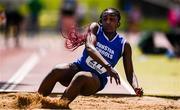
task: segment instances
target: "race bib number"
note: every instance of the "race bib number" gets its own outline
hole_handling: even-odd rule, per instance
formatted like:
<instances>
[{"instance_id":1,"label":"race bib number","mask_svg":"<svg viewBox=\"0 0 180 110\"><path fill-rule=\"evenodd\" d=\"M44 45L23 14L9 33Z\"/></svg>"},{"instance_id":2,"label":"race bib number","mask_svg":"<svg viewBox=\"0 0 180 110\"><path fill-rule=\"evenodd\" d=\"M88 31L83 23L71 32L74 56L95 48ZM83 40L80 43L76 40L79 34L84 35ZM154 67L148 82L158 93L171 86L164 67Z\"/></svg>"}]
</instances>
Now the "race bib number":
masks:
<instances>
[{"instance_id":1,"label":"race bib number","mask_svg":"<svg viewBox=\"0 0 180 110\"><path fill-rule=\"evenodd\" d=\"M93 59L89 56L86 60L86 64L90 67L95 70L99 73L101 74L106 72L106 70L102 65L98 63Z\"/></svg>"}]
</instances>

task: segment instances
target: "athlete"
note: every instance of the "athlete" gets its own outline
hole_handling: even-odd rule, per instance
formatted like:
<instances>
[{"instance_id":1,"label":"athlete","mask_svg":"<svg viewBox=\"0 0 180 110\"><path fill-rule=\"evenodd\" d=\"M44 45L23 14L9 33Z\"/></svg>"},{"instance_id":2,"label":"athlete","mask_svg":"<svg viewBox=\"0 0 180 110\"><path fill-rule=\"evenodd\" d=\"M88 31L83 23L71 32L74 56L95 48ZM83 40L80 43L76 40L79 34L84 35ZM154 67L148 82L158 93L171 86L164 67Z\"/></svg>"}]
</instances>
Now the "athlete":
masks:
<instances>
[{"instance_id":1,"label":"athlete","mask_svg":"<svg viewBox=\"0 0 180 110\"><path fill-rule=\"evenodd\" d=\"M56 82L60 82L63 86L67 87L64 92L61 98L65 103L65 108L79 95L89 96L96 93L104 88L107 83L107 78L110 77L110 81L112 84L112 79L114 79L117 85L121 84L120 78L116 70L113 68L117 63L120 58L123 57L123 62L126 76L129 83L135 91L138 96L141 96L143 93L142 89L138 87L138 82L135 74L134 73L132 60L131 56L132 56L131 46L120 34L115 31L120 26L120 22L121 18L120 13L117 9L111 8L107 8L101 13L100 19L98 23L94 22L89 26L88 32L84 40L79 40L85 42L85 48L82 54L81 58L74 62L69 64L60 64L55 67L45 78L41 84L39 88L38 92L44 96L48 96L52 91L56 83ZM74 45L78 45L76 42ZM68 34L71 35L73 34Z\"/></svg>"}]
</instances>

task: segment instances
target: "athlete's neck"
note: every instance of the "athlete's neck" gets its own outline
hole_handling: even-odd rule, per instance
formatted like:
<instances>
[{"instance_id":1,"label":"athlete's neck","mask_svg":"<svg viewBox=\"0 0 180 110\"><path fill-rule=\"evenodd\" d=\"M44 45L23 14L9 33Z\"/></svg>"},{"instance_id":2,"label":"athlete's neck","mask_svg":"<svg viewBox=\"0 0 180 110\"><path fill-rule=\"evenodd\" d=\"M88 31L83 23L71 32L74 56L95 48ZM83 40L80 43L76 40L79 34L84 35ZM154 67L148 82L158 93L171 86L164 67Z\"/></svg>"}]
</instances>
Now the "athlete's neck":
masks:
<instances>
[{"instance_id":1,"label":"athlete's neck","mask_svg":"<svg viewBox=\"0 0 180 110\"><path fill-rule=\"evenodd\" d=\"M117 32L116 31L114 32L104 32L106 36L107 36L110 41L116 36Z\"/></svg>"}]
</instances>

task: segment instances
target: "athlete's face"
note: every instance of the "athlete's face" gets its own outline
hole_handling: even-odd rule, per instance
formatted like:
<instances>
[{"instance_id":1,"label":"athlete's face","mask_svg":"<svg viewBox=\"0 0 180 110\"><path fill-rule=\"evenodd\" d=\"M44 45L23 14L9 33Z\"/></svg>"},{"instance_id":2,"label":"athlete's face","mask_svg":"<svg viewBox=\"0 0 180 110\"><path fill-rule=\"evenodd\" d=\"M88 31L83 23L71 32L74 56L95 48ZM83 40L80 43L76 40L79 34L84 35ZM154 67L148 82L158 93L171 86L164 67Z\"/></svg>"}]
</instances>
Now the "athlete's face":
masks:
<instances>
[{"instance_id":1,"label":"athlete's face","mask_svg":"<svg viewBox=\"0 0 180 110\"><path fill-rule=\"evenodd\" d=\"M105 12L104 13L102 16L102 24L104 31L109 32L115 32L116 30L119 25L118 17L114 14L112 10L109 10Z\"/></svg>"}]
</instances>

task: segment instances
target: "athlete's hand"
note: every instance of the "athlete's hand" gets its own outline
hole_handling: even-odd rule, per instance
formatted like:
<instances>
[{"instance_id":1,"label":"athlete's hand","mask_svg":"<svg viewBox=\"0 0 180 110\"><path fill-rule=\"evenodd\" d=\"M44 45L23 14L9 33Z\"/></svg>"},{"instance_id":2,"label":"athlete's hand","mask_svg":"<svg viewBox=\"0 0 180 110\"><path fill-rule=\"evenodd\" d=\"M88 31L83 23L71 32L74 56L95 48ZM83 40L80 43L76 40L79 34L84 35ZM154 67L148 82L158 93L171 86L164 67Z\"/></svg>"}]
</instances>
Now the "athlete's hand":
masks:
<instances>
[{"instance_id":1,"label":"athlete's hand","mask_svg":"<svg viewBox=\"0 0 180 110\"><path fill-rule=\"evenodd\" d=\"M135 88L134 90L137 96L141 97L141 95L142 97L144 93L142 88Z\"/></svg>"},{"instance_id":2,"label":"athlete's hand","mask_svg":"<svg viewBox=\"0 0 180 110\"><path fill-rule=\"evenodd\" d=\"M119 75L118 74L115 70L114 68L110 67L108 68L107 69L107 73L109 74L110 78L110 83L112 83L112 78L114 78L116 82L117 85L120 85L121 84Z\"/></svg>"}]
</instances>

